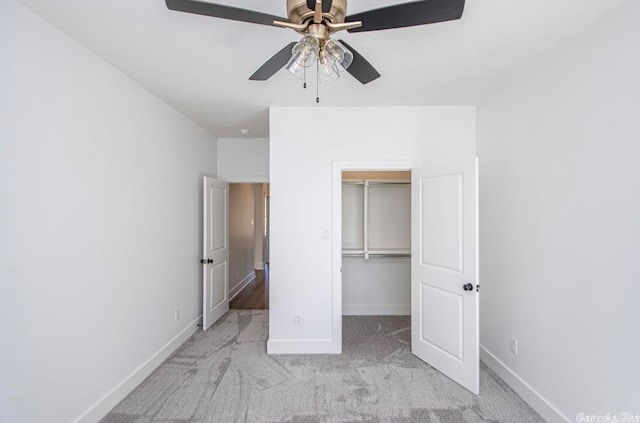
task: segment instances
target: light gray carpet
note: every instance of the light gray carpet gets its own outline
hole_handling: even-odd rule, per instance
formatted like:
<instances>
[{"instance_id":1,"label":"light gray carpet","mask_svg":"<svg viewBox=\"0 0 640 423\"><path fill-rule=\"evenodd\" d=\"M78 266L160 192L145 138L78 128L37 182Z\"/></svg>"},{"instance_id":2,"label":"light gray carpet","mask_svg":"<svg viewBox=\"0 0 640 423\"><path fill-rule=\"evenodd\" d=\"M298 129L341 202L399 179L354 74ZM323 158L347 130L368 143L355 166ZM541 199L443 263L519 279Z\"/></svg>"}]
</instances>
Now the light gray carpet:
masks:
<instances>
[{"instance_id":1,"label":"light gray carpet","mask_svg":"<svg viewBox=\"0 0 640 423\"><path fill-rule=\"evenodd\" d=\"M210 330L196 334L131 394L103 419L103 423L193 422L217 422L301 423L332 422L406 423L545 422L487 367L481 366L480 396L475 396L412 355L410 351L410 317L345 317L343 325L344 338L342 355L312 355L268 356L265 351L268 332L268 311L231 311Z\"/></svg>"}]
</instances>

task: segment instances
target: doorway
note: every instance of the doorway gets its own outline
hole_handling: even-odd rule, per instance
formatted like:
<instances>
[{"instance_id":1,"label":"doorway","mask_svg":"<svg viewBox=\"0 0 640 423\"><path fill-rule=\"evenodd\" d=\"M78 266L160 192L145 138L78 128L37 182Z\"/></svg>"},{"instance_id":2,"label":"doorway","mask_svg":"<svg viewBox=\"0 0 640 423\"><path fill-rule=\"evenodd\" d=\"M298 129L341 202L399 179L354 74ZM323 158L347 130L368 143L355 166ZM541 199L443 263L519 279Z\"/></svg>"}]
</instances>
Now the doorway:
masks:
<instances>
[{"instance_id":1,"label":"doorway","mask_svg":"<svg viewBox=\"0 0 640 423\"><path fill-rule=\"evenodd\" d=\"M402 172L406 175L412 168L414 164L410 161L337 161L333 163L332 176L332 222L332 236L333 266L332 271L333 307L332 325L333 339L333 352L338 353L342 352L343 342L343 333L342 329L344 297L343 288L343 273L344 269L343 254L343 179L345 172ZM351 232L352 239L347 240L347 249L355 250L359 246L352 242L361 234L355 232ZM368 243L364 239L365 222L363 222L362 231L362 246L369 248ZM361 252L359 249L356 253L361 253L364 260L366 252L369 259L371 258L370 251L364 251L364 247ZM360 176L355 173L350 173L351 177ZM353 308L354 313L359 311ZM345 253L350 255L350 250ZM348 293L346 299L350 298ZM362 203L362 208L366 207Z\"/></svg>"},{"instance_id":2,"label":"doorway","mask_svg":"<svg viewBox=\"0 0 640 423\"><path fill-rule=\"evenodd\" d=\"M269 279L268 256L268 201L269 189L268 184L256 183L230 183L229 188L229 288L229 309L256 310L268 310L268 289Z\"/></svg>"},{"instance_id":3,"label":"doorway","mask_svg":"<svg viewBox=\"0 0 640 423\"><path fill-rule=\"evenodd\" d=\"M410 316L411 260L411 173L407 171L368 171L344 171L343 175L342 196L342 279L343 301L342 312L344 316Z\"/></svg>"},{"instance_id":4,"label":"doorway","mask_svg":"<svg viewBox=\"0 0 640 423\"><path fill-rule=\"evenodd\" d=\"M333 352L341 354L343 346L343 247L343 171L410 171L412 176L411 189L411 334L411 353L474 393L479 393L478 260L478 167L477 158L464 161L415 166L410 162L378 161L366 162L338 161L333 163L332 181L333 259L332 273L333 303L332 318Z\"/></svg>"}]
</instances>

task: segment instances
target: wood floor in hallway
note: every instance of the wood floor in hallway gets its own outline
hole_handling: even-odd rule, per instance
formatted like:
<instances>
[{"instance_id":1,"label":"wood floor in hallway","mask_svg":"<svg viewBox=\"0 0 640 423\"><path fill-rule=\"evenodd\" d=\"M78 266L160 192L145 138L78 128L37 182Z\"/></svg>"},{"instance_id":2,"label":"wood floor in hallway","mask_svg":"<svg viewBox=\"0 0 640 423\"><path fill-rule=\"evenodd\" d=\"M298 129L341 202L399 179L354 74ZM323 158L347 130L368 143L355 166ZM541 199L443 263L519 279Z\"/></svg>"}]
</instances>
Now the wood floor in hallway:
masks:
<instances>
[{"instance_id":1,"label":"wood floor in hallway","mask_svg":"<svg viewBox=\"0 0 640 423\"><path fill-rule=\"evenodd\" d=\"M230 303L230 309L255 310L269 310L269 300L268 296L269 292L268 288L269 280L269 273L268 266L265 266L265 270L256 270L256 279L245 287Z\"/></svg>"}]
</instances>

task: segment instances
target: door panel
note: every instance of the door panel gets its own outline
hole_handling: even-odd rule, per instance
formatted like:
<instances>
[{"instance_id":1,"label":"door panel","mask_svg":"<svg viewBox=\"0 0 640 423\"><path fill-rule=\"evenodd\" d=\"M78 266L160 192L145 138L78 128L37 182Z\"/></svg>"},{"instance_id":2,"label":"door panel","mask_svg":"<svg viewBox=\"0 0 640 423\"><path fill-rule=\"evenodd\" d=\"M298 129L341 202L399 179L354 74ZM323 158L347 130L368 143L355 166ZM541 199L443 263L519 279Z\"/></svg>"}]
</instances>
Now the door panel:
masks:
<instances>
[{"instance_id":1,"label":"door panel","mask_svg":"<svg viewBox=\"0 0 640 423\"><path fill-rule=\"evenodd\" d=\"M421 182L421 202L420 206L423 214L422 223L422 239L424 243L421 256L423 265L428 265L450 269L455 271L462 272L463 244L462 240L463 230L463 186L461 173L437 177L423 178Z\"/></svg>"},{"instance_id":2,"label":"door panel","mask_svg":"<svg viewBox=\"0 0 640 423\"><path fill-rule=\"evenodd\" d=\"M412 353L477 395L479 387L478 293L476 289L478 282L478 250L477 159L468 161L444 164L423 169L414 169L412 173L412 285ZM464 290L464 284L471 284L471 290Z\"/></svg>"},{"instance_id":3,"label":"door panel","mask_svg":"<svg viewBox=\"0 0 640 423\"><path fill-rule=\"evenodd\" d=\"M203 272L203 329L204 331L229 310L228 276L228 184L209 177L204 177L203 226L204 267Z\"/></svg>"},{"instance_id":4,"label":"door panel","mask_svg":"<svg viewBox=\"0 0 640 423\"><path fill-rule=\"evenodd\" d=\"M209 237L210 241L208 249L208 253L214 253L218 250L226 248L226 224L225 220L226 213L225 208L227 205L226 199L227 189L217 186L210 186L208 188L211 213L212 223L209 229L210 233Z\"/></svg>"},{"instance_id":5,"label":"door panel","mask_svg":"<svg viewBox=\"0 0 640 423\"><path fill-rule=\"evenodd\" d=\"M433 347L438 349L456 359L462 362L462 348L463 344L462 340L463 326L462 328L463 300L462 295L457 295L445 290L425 284L421 284L421 306L424 311L422 315L422 320L421 341L428 343Z\"/></svg>"},{"instance_id":6,"label":"door panel","mask_svg":"<svg viewBox=\"0 0 640 423\"><path fill-rule=\"evenodd\" d=\"M209 310L213 309L225 301L227 297L227 292L226 285L224 282L227 278L228 271L226 260L225 262L208 266L209 276L209 284L207 309Z\"/></svg>"}]
</instances>

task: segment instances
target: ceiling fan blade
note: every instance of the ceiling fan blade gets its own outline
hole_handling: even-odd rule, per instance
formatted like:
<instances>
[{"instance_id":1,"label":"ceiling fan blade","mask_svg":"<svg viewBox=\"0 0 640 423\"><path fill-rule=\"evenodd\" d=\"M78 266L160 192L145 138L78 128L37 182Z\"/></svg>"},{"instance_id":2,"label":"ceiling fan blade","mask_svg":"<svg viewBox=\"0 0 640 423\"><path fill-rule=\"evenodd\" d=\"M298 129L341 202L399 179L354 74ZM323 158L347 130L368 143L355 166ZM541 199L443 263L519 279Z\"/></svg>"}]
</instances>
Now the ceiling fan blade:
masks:
<instances>
[{"instance_id":1,"label":"ceiling fan blade","mask_svg":"<svg viewBox=\"0 0 640 423\"><path fill-rule=\"evenodd\" d=\"M249 79L257 81L266 81L282 68L285 66L292 56L292 49L296 43L292 42L283 48L260 67Z\"/></svg>"},{"instance_id":2,"label":"ceiling fan blade","mask_svg":"<svg viewBox=\"0 0 640 423\"><path fill-rule=\"evenodd\" d=\"M359 32L408 27L460 19L464 10L465 0L422 0L408 3L399 4L372 10L348 16L349 21L362 21L363 25L361 27L348 30L348 32Z\"/></svg>"},{"instance_id":3,"label":"ceiling fan blade","mask_svg":"<svg viewBox=\"0 0 640 423\"><path fill-rule=\"evenodd\" d=\"M237 8L229 6L210 3L193 0L165 0L167 7L171 10L214 17L257 24L268 25L273 25L273 20L288 21L288 19L255 11Z\"/></svg>"},{"instance_id":4,"label":"ceiling fan blade","mask_svg":"<svg viewBox=\"0 0 640 423\"><path fill-rule=\"evenodd\" d=\"M332 0L322 0L322 12L325 13L329 13L332 5ZM315 6L316 0L307 0L307 6L310 10L314 10Z\"/></svg>"},{"instance_id":5,"label":"ceiling fan blade","mask_svg":"<svg viewBox=\"0 0 640 423\"><path fill-rule=\"evenodd\" d=\"M350 74L363 84L366 84L376 79L381 76L378 72L367 60L348 44L343 39L338 41L353 53L353 61L350 66L346 69Z\"/></svg>"}]
</instances>

